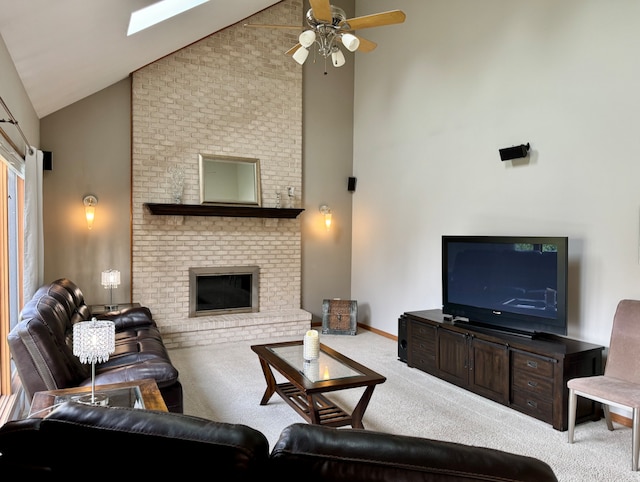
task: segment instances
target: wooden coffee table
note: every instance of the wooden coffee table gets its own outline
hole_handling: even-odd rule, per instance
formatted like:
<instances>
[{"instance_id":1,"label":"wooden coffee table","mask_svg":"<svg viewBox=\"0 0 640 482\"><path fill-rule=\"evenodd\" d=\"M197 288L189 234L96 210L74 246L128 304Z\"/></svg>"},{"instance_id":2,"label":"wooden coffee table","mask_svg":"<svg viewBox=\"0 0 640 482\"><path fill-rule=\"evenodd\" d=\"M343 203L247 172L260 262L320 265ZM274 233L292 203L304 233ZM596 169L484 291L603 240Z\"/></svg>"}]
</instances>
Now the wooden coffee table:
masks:
<instances>
[{"instance_id":1,"label":"wooden coffee table","mask_svg":"<svg viewBox=\"0 0 640 482\"><path fill-rule=\"evenodd\" d=\"M149 410L168 411L165 403L154 379L143 379L135 381L101 385L96 385L95 390L96 393L108 393L117 394L118 399L114 398L116 406L129 406L134 407L138 397L142 402L143 408ZM79 396L91 394L91 386L36 392L34 395L31 403L29 415L30 418L43 418L55 408L59 404L66 400L71 400ZM131 394L127 396L124 389L131 389ZM129 398L129 402L123 403L125 398Z\"/></svg>"},{"instance_id":2,"label":"wooden coffee table","mask_svg":"<svg viewBox=\"0 0 640 482\"><path fill-rule=\"evenodd\" d=\"M265 406L273 394L277 393L297 412L309 423L336 427L349 425L355 428L363 428L362 419L376 385L386 381L385 377L320 343L320 354L318 359L310 362L303 359L303 347L302 340L272 344L256 345L250 347L259 357L267 385L260 404ZM358 403L350 414L326 398L323 393L359 387L366 387ZM285 383L277 383L272 367L289 381Z\"/></svg>"}]
</instances>

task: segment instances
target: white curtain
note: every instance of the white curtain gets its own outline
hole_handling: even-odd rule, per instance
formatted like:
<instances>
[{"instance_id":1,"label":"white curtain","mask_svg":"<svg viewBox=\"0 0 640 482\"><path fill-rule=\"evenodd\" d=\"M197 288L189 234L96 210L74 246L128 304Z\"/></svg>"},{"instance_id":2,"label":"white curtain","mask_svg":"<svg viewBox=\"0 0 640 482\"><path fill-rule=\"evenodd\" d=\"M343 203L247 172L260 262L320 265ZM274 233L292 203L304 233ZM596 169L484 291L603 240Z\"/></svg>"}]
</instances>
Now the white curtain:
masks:
<instances>
[{"instance_id":1,"label":"white curtain","mask_svg":"<svg viewBox=\"0 0 640 482\"><path fill-rule=\"evenodd\" d=\"M43 181L43 152L34 148L27 148L25 159L25 211L24 216L25 236L24 257L25 261L24 274L24 300L31 299L36 290L44 283L44 249L43 226L43 191L42 187Z\"/></svg>"}]
</instances>

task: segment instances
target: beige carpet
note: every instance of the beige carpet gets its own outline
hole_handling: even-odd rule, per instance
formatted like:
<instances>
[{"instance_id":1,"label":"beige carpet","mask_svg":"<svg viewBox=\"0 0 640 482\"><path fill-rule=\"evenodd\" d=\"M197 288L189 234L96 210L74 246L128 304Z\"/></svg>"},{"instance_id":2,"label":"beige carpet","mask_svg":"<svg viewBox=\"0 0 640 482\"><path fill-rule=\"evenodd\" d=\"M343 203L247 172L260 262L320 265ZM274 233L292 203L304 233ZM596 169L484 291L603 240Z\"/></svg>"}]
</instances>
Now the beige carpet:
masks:
<instances>
[{"instance_id":1,"label":"beige carpet","mask_svg":"<svg viewBox=\"0 0 640 482\"><path fill-rule=\"evenodd\" d=\"M614 423L615 430L609 433L603 420L581 424L576 427L574 444L567 444L567 433L554 430L551 426L438 379L398 361L396 342L366 330L360 330L356 336L340 335L321 335L321 342L387 377L387 382L377 386L363 420L366 429L399 434L404 434L499 449L544 460L554 469L560 481L640 481L640 472L631 472L631 429ZM209 346L172 350L169 355L179 370L185 398L185 413L220 421L246 424L264 433L272 448L284 426L303 421L276 393L265 407L258 405L266 386L257 356L249 348L258 342L240 342L235 344ZM360 397L363 388L329 394L331 399L350 411ZM264 343L286 340L280 338L259 340Z\"/></svg>"}]
</instances>

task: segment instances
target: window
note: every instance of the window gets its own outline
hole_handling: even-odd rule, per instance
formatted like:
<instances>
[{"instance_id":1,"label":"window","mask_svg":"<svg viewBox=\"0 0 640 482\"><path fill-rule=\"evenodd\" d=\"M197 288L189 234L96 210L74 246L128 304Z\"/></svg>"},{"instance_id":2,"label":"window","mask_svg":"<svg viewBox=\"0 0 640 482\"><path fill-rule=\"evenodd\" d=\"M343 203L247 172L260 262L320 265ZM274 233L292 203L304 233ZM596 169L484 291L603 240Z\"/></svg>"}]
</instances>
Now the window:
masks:
<instances>
[{"instance_id":1,"label":"window","mask_svg":"<svg viewBox=\"0 0 640 482\"><path fill-rule=\"evenodd\" d=\"M22 172L0 155L0 335L0 424L11 417L15 399L15 388L12 382L14 369L12 365L7 340L8 332L16 325L23 300L22 292L23 280L23 244L24 181Z\"/></svg>"}]
</instances>

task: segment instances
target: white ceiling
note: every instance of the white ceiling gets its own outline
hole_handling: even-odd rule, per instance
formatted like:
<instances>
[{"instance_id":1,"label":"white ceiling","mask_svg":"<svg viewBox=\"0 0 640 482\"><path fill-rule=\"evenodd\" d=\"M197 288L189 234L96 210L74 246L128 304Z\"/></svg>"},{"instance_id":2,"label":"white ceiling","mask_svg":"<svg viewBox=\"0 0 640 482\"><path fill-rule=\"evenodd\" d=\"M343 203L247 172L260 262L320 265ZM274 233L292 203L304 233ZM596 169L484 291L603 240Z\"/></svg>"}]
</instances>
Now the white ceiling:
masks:
<instances>
[{"instance_id":1,"label":"white ceiling","mask_svg":"<svg viewBox=\"0 0 640 482\"><path fill-rule=\"evenodd\" d=\"M166 55L280 2L278 0L212 0L132 36L126 37L130 14L155 2L157 0L0 0L0 33L12 58L22 82L39 118L43 117L126 78L132 72Z\"/></svg>"}]
</instances>

